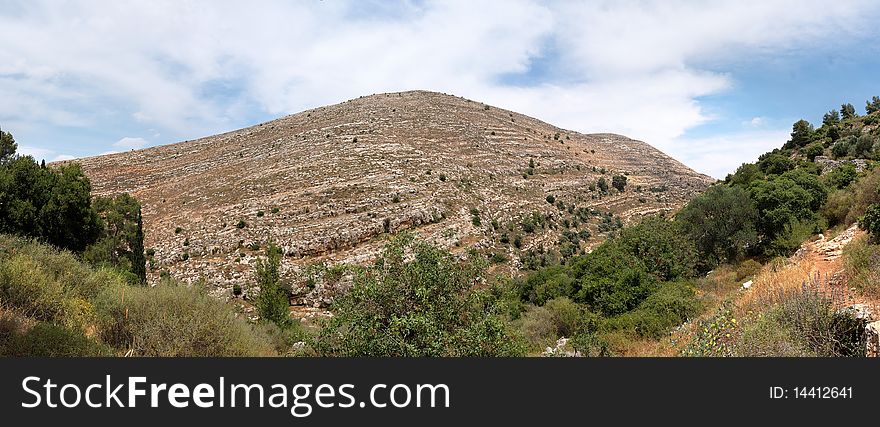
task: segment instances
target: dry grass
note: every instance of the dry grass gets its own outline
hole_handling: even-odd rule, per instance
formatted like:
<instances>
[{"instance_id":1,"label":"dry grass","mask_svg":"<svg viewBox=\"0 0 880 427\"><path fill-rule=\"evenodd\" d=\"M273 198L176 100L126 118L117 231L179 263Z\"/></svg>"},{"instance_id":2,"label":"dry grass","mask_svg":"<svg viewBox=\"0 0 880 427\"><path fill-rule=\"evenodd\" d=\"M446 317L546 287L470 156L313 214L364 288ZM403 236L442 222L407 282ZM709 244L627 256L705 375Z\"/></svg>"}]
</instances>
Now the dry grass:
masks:
<instances>
[{"instance_id":1,"label":"dry grass","mask_svg":"<svg viewBox=\"0 0 880 427\"><path fill-rule=\"evenodd\" d=\"M754 278L752 287L744 292L741 297L737 299L735 312L741 315L746 313L759 311L778 301L781 295L788 295L801 290L805 280L810 279L816 263L811 259L802 258L791 262L781 261L772 262L765 266L758 275Z\"/></svg>"}]
</instances>

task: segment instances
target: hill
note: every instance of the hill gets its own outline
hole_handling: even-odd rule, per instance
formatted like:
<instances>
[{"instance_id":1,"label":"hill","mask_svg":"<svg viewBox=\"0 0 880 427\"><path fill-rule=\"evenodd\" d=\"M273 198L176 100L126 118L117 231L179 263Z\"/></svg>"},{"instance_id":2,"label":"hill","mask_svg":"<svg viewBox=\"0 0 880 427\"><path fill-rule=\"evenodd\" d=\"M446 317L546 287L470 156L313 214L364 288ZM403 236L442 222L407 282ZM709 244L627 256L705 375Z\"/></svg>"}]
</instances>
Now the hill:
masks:
<instances>
[{"instance_id":1,"label":"hill","mask_svg":"<svg viewBox=\"0 0 880 427\"><path fill-rule=\"evenodd\" d=\"M514 272L527 257L553 249L579 254L603 241L605 234L642 215L676 210L714 182L645 143L614 134L582 134L561 129L524 115L458 97L421 91L364 96L336 105L313 109L241 130L166 146L79 160L97 195L129 192L142 202L150 281L155 282L164 273L189 283L203 278L219 294L252 281L255 260L270 241L279 245L286 255L282 271L289 275L313 264L364 263L371 261L385 242L384 235L411 228L422 238L454 250L475 247ZM313 304L324 299L328 290L298 282L304 302Z\"/></svg>"}]
</instances>

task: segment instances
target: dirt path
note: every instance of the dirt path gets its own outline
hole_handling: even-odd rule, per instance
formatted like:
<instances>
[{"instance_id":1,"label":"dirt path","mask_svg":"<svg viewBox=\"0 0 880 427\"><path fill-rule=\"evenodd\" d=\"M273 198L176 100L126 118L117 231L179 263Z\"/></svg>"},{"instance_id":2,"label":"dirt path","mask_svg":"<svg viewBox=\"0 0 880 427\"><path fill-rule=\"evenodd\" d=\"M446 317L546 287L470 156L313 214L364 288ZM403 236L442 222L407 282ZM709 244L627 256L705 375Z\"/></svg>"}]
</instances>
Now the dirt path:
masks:
<instances>
[{"instance_id":1,"label":"dirt path","mask_svg":"<svg viewBox=\"0 0 880 427\"><path fill-rule=\"evenodd\" d=\"M820 277L823 283L833 289L836 302L841 306L849 306L855 304L865 304L873 308L874 313L880 313L880 301L860 293L851 288L848 284L843 263L843 250L849 243L864 235L864 231L859 229L856 224L831 239L826 239L823 234L818 240L805 243L798 254L813 265L811 273Z\"/></svg>"}]
</instances>

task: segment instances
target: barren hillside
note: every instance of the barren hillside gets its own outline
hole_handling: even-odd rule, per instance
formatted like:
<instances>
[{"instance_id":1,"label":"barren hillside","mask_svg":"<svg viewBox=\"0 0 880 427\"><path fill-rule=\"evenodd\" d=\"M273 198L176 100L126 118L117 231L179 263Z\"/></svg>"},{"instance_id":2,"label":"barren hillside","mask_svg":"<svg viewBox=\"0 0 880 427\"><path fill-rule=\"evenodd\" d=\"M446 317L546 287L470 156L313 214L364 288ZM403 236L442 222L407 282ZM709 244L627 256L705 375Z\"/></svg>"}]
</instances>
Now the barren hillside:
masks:
<instances>
[{"instance_id":1,"label":"barren hillside","mask_svg":"<svg viewBox=\"0 0 880 427\"><path fill-rule=\"evenodd\" d=\"M271 239L286 253L284 270L290 273L312 263L368 263L382 244L385 233L410 229L425 238L451 248L475 248L507 257L501 268L515 269L521 253L542 246L551 250L565 231L592 236L579 242L579 251L595 246L618 221L649 213L674 210L713 182L645 143L614 134L586 135L560 129L527 116L458 97L419 91L369 96L303 112L241 130L172 145L80 160L98 195L130 192L143 202L147 247L155 250L149 275L154 282L163 271L185 281L204 279L219 295L238 283L246 288L253 276L253 262ZM628 177L624 192L612 188L603 193L596 185L603 176L610 188L614 174ZM311 304L322 298L317 294L304 299ZM529 233L527 225L533 220L537 227Z\"/></svg>"}]
</instances>

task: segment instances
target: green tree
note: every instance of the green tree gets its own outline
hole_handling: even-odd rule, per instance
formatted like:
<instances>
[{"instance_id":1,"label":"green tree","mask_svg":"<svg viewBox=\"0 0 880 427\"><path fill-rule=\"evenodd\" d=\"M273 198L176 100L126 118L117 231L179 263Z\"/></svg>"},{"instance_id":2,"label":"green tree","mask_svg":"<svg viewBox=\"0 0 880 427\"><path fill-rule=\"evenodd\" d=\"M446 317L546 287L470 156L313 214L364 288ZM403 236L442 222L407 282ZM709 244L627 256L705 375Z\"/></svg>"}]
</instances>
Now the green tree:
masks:
<instances>
[{"instance_id":1,"label":"green tree","mask_svg":"<svg viewBox=\"0 0 880 427\"><path fill-rule=\"evenodd\" d=\"M823 116L823 126L830 127L838 125L840 120L840 114L838 110L831 110Z\"/></svg>"},{"instance_id":2,"label":"green tree","mask_svg":"<svg viewBox=\"0 0 880 427\"><path fill-rule=\"evenodd\" d=\"M857 138L853 148L853 153L855 157L866 157L870 154L874 147L876 141L874 137L867 134L863 134Z\"/></svg>"},{"instance_id":3,"label":"green tree","mask_svg":"<svg viewBox=\"0 0 880 427\"><path fill-rule=\"evenodd\" d=\"M779 177L754 183L751 188L751 196L754 201L759 213L758 228L768 242L783 234L800 220L814 219L814 213L810 206L814 203L813 195L790 178L791 177Z\"/></svg>"},{"instance_id":4,"label":"green tree","mask_svg":"<svg viewBox=\"0 0 880 427\"><path fill-rule=\"evenodd\" d=\"M256 269L256 278L260 291L256 299L256 305L260 318L265 321L274 323L281 327L288 327L291 323L289 297L281 286L280 270L281 260L281 249L273 243L268 245L266 258L257 260Z\"/></svg>"},{"instance_id":5,"label":"green tree","mask_svg":"<svg viewBox=\"0 0 880 427\"><path fill-rule=\"evenodd\" d=\"M600 177L597 183L597 186L602 193L607 193L607 192L609 188L608 184L605 178L604 177Z\"/></svg>"},{"instance_id":6,"label":"green tree","mask_svg":"<svg viewBox=\"0 0 880 427\"><path fill-rule=\"evenodd\" d=\"M824 144L820 142L816 142L810 144L803 148L802 152L804 156L806 156L810 161L814 161L817 156L821 156L824 151Z\"/></svg>"},{"instance_id":7,"label":"green tree","mask_svg":"<svg viewBox=\"0 0 880 427\"><path fill-rule=\"evenodd\" d=\"M764 175L758 165L751 163L744 163L738 168L734 174L728 176L726 180L728 182L732 185L747 187L754 181L759 179L763 179Z\"/></svg>"},{"instance_id":8,"label":"green tree","mask_svg":"<svg viewBox=\"0 0 880 427\"><path fill-rule=\"evenodd\" d=\"M841 115L843 120L851 119L857 117L855 108L852 104L846 103L841 105Z\"/></svg>"},{"instance_id":9,"label":"green tree","mask_svg":"<svg viewBox=\"0 0 880 427\"><path fill-rule=\"evenodd\" d=\"M627 177L622 175L614 175L612 178L612 187L616 188L619 192L623 192L624 191L627 184Z\"/></svg>"},{"instance_id":10,"label":"green tree","mask_svg":"<svg viewBox=\"0 0 880 427\"><path fill-rule=\"evenodd\" d=\"M51 173L53 184L47 201L40 209L36 218L37 231L39 236L55 246L69 249L75 252L81 252L88 246L96 241L102 230L102 225L98 215L91 205L91 185L78 164L72 164L59 167Z\"/></svg>"},{"instance_id":11,"label":"green tree","mask_svg":"<svg viewBox=\"0 0 880 427\"><path fill-rule=\"evenodd\" d=\"M854 154L855 149L854 148L854 141L852 137L849 137L838 140L831 148L832 154L834 158L840 158L849 156L850 154Z\"/></svg>"},{"instance_id":12,"label":"green tree","mask_svg":"<svg viewBox=\"0 0 880 427\"><path fill-rule=\"evenodd\" d=\"M452 356L522 356L525 347L511 335L503 318L504 304L489 292L475 289L483 276L485 265L481 257L473 255L464 261L446 251L423 242L416 242L410 234L404 233L390 242L374 265L357 272L351 290L333 302L334 317L326 321L314 345L319 354L330 356L394 356L417 357Z\"/></svg>"},{"instance_id":13,"label":"green tree","mask_svg":"<svg viewBox=\"0 0 880 427\"><path fill-rule=\"evenodd\" d=\"M747 190L741 187L730 187L722 185L717 185L710 188L703 194L693 200L679 212L676 218L686 236L693 242L702 258L699 263L703 270L710 269L722 262L740 260L758 241L757 231L758 211Z\"/></svg>"},{"instance_id":14,"label":"green tree","mask_svg":"<svg viewBox=\"0 0 880 427\"><path fill-rule=\"evenodd\" d=\"M802 119L794 123L792 129L791 138L785 146L784 148L804 147L805 146L812 142L815 131L813 126L807 121Z\"/></svg>"},{"instance_id":15,"label":"green tree","mask_svg":"<svg viewBox=\"0 0 880 427\"><path fill-rule=\"evenodd\" d=\"M10 159L16 153L17 149L17 145L11 133L6 132L0 129L0 164L4 163Z\"/></svg>"},{"instance_id":16,"label":"green tree","mask_svg":"<svg viewBox=\"0 0 880 427\"><path fill-rule=\"evenodd\" d=\"M146 283L146 260L144 250L144 237L141 205L135 198L126 193L115 197L96 197L93 201L93 206L103 221L104 227L98 242L88 247L83 255L83 259L93 265L107 265L119 268L131 274L135 283Z\"/></svg>"},{"instance_id":17,"label":"green tree","mask_svg":"<svg viewBox=\"0 0 880 427\"><path fill-rule=\"evenodd\" d=\"M768 175L774 174L777 175L784 173L794 168L794 163L788 156L777 153L773 153L768 155L759 161L758 166L762 172Z\"/></svg>"},{"instance_id":18,"label":"green tree","mask_svg":"<svg viewBox=\"0 0 880 427\"><path fill-rule=\"evenodd\" d=\"M880 111L880 97L874 95L870 101L866 101L866 113L869 114L876 113L874 112Z\"/></svg>"},{"instance_id":19,"label":"green tree","mask_svg":"<svg viewBox=\"0 0 880 427\"><path fill-rule=\"evenodd\" d=\"M672 281L691 277L695 274L698 258L696 248L692 240L688 238L681 228L680 224L658 216L652 216L645 218L635 226L624 228L616 242L626 251L644 262L647 271L655 275L662 281Z\"/></svg>"}]
</instances>

